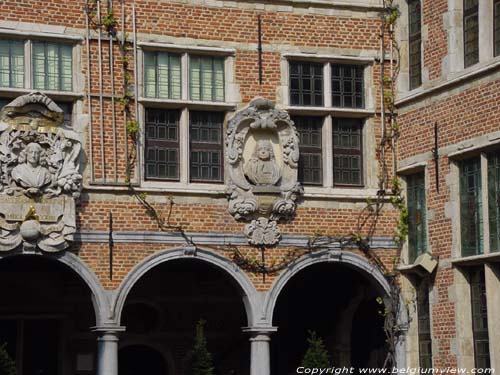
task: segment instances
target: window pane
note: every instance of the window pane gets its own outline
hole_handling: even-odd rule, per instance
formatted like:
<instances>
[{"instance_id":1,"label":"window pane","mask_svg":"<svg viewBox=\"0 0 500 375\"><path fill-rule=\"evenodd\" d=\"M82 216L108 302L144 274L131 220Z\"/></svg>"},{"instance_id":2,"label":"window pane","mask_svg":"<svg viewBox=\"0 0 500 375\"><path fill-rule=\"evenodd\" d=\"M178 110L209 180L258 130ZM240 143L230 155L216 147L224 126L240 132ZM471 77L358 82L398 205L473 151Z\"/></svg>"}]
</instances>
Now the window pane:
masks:
<instances>
[{"instance_id":1,"label":"window pane","mask_svg":"<svg viewBox=\"0 0 500 375\"><path fill-rule=\"evenodd\" d=\"M417 292L417 305L418 327L419 351L419 363L421 368L427 369L432 368L432 344L430 320L429 291L429 284L423 280L418 287Z\"/></svg>"},{"instance_id":2,"label":"window pane","mask_svg":"<svg viewBox=\"0 0 500 375\"><path fill-rule=\"evenodd\" d=\"M190 56L190 96L191 100L213 101L224 101L224 58L205 56Z\"/></svg>"},{"instance_id":3,"label":"window pane","mask_svg":"<svg viewBox=\"0 0 500 375\"><path fill-rule=\"evenodd\" d=\"M362 66L346 65L332 65L332 105L337 107L358 108L364 108L364 70Z\"/></svg>"},{"instance_id":4,"label":"window pane","mask_svg":"<svg viewBox=\"0 0 500 375\"><path fill-rule=\"evenodd\" d=\"M421 61L421 0L413 0L408 3L409 17L409 65L410 85L410 89L414 89L420 86L422 82L422 77L421 72L422 68Z\"/></svg>"},{"instance_id":5,"label":"window pane","mask_svg":"<svg viewBox=\"0 0 500 375\"><path fill-rule=\"evenodd\" d=\"M407 177L407 200L409 220L409 233L408 237L409 243L409 260L412 264L419 255L426 251L426 207L425 184L425 178L423 173L420 173Z\"/></svg>"},{"instance_id":6,"label":"window pane","mask_svg":"<svg viewBox=\"0 0 500 375\"><path fill-rule=\"evenodd\" d=\"M460 170L460 199L461 237L462 255L467 256L481 254L483 253L483 232L481 186L481 177L480 158L475 158L461 163Z\"/></svg>"},{"instance_id":7,"label":"window pane","mask_svg":"<svg viewBox=\"0 0 500 375\"><path fill-rule=\"evenodd\" d=\"M486 292L485 275L483 266L471 269L470 276L471 299L472 315L472 324L474 344L475 366L482 369L490 368L489 344L488 325Z\"/></svg>"},{"instance_id":8,"label":"window pane","mask_svg":"<svg viewBox=\"0 0 500 375\"><path fill-rule=\"evenodd\" d=\"M464 63L465 67L471 66L479 61L479 23L478 0L464 0L464 16L463 20L464 28L464 53L465 61Z\"/></svg>"},{"instance_id":9,"label":"window pane","mask_svg":"<svg viewBox=\"0 0 500 375\"><path fill-rule=\"evenodd\" d=\"M290 62L290 102L292 105L309 106L323 106L323 65L318 63L298 62Z\"/></svg>"},{"instance_id":10,"label":"window pane","mask_svg":"<svg viewBox=\"0 0 500 375\"><path fill-rule=\"evenodd\" d=\"M168 110L146 109L145 157L146 165L145 170L147 179L154 179L179 180L179 141L178 137L179 115L179 111L175 110Z\"/></svg>"},{"instance_id":11,"label":"window pane","mask_svg":"<svg viewBox=\"0 0 500 375\"><path fill-rule=\"evenodd\" d=\"M0 40L0 87L7 87L24 88L24 42L20 41L6 40Z\"/></svg>"},{"instance_id":12,"label":"window pane","mask_svg":"<svg viewBox=\"0 0 500 375\"><path fill-rule=\"evenodd\" d=\"M334 184L339 185L354 185L359 186L363 184L362 171L362 131L363 121L359 119L347 119L335 118L333 124L333 144L334 166Z\"/></svg>"},{"instance_id":13,"label":"window pane","mask_svg":"<svg viewBox=\"0 0 500 375\"><path fill-rule=\"evenodd\" d=\"M218 182L222 181L222 172L223 167L222 162L223 159L222 134L224 114L220 112L213 112L191 111L190 116L190 180L202 182Z\"/></svg>"},{"instance_id":14,"label":"window pane","mask_svg":"<svg viewBox=\"0 0 500 375\"><path fill-rule=\"evenodd\" d=\"M35 89L70 91L72 90L72 45L42 42L33 42L33 85Z\"/></svg>"},{"instance_id":15,"label":"window pane","mask_svg":"<svg viewBox=\"0 0 500 375\"><path fill-rule=\"evenodd\" d=\"M181 99L181 67L180 56L178 55L165 52L144 52L144 95L147 97L151 97L167 99Z\"/></svg>"},{"instance_id":16,"label":"window pane","mask_svg":"<svg viewBox=\"0 0 500 375\"><path fill-rule=\"evenodd\" d=\"M322 172L322 130L323 118L319 117L294 117L293 120L297 129L299 138L300 155L298 173L299 181L307 185L322 185L323 181Z\"/></svg>"},{"instance_id":17,"label":"window pane","mask_svg":"<svg viewBox=\"0 0 500 375\"><path fill-rule=\"evenodd\" d=\"M496 153L488 155L488 206L490 234L490 251L494 252L496 251L500 251L500 153Z\"/></svg>"}]
</instances>

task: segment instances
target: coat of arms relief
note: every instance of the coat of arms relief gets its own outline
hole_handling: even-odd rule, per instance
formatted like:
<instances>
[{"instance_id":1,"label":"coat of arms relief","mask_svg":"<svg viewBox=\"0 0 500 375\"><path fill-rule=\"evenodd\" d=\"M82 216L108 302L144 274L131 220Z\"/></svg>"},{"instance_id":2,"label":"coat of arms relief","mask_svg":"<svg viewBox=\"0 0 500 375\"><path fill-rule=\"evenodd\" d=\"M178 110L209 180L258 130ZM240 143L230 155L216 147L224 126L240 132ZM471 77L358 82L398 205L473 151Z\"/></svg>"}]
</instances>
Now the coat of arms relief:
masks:
<instances>
[{"instance_id":1,"label":"coat of arms relief","mask_svg":"<svg viewBox=\"0 0 500 375\"><path fill-rule=\"evenodd\" d=\"M75 199L80 196L82 185L82 177L80 173L80 157L82 141L79 135L71 129L63 126L64 113L52 100L40 93L33 93L19 97L4 107L0 113L0 251L10 251L22 245L26 248L37 248L49 252L57 252L68 247L76 230L75 215Z\"/></svg>"},{"instance_id":2,"label":"coat of arms relief","mask_svg":"<svg viewBox=\"0 0 500 375\"><path fill-rule=\"evenodd\" d=\"M226 156L228 175L229 212L238 220L249 221L244 230L250 244L258 246L270 246L279 243L281 234L277 224L279 220L290 220L294 216L298 199L303 193L303 188L297 180L299 155L298 138L294 125L286 111L276 109L271 101L259 98L252 100L249 106L237 112L228 122L226 145Z\"/></svg>"}]
</instances>

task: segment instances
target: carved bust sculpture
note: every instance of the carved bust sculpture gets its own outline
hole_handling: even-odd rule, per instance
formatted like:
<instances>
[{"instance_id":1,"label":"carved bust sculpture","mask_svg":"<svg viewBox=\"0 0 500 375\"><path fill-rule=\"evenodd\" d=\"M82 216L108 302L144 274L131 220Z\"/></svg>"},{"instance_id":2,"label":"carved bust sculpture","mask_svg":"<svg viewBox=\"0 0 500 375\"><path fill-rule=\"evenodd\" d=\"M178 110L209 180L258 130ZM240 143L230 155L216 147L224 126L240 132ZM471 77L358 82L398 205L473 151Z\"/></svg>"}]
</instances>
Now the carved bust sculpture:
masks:
<instances>
[{"instance_id":1,"label":"carved bust sculpture","mask_svg":"<svg viewBox=\"0 0 500 375\"><path fill-rule=\"evenodd\" d=\"M12 170L12 178L18 185L24 188L29 189L31 193L36 193L43 187L49 184L52 180L51 175L48 169L41 165L40 161L43 150L39 144L33 142L28 144L26 148L21 152L19 160L20 163Z\"/></svg>"},{"instance_id":2,"label":"carved bust sculpture","mask_svg":"<svg viewBox=\"0 0 500 375\"><path fill-rule=\"evenodd\" d=\"M275 185L279 180L281 176L281 172L279 167L276 162L272 145L269 140L258 140L251 158L246 164L244 168L244 172L247 178L255 185Z\"/></svg>"}]
</instances>

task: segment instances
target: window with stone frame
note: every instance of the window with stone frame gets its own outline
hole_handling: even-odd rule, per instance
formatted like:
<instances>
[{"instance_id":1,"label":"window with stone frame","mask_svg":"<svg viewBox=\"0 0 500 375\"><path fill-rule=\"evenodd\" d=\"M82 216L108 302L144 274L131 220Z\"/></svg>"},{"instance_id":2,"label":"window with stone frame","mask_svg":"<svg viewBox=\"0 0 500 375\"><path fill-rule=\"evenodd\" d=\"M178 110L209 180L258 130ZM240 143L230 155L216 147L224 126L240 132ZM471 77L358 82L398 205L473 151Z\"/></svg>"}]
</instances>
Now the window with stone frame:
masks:
<instances>
[{"instance_id":1,"label":"window with stone frame","mask_svg":"<svg viewBox=\"0 0 500 375\"><path fill-rule=\"evenodd\" d=\"M224 91L224 58L211 56L203 56L189 55L189 82L190 98L191 100L200 101L223 102L225 94Z\"/></svg>"},{"instance_id":2,"label":"window with stone frame","mask_svg":"<svg viewBox=\"0 0 500 375\"><path fill-rule=\"evenodd\" d=\"M144 93L145 97L167 99L181 99L181 56L178 54L160 51L144 51Z\"/></svg>"},{"instance_id":3,"label":"window with stone frame","mask_svg":"<svg viewBox=\"0 0 500 375\"><path fill-rule=\"evenodd\" d=\"M463 13L463 27L464 33L463 37L464 43L464 65L466 68L479 62L479 0L464 0Z\"/></svg>"},{"instance_id":4,"label":"window with stone frame","mask_svg":"<svg viewBox=\"0 0 500 375\"><path fill-rule=\"evenodd\" d=\"M407 176L407 200L409 227L408 240L409 263L413 263L417 257L427 250L426 216L425 172L423 172Z\"/></svg>"},{"instance_id":5,"label":"window with stone frame","mask_svg":"<svg viewBox=\"0 0 500 375\"><path fill-rule=\"evenodd\" d=\"M58 91L72 91L73 87L73 60L72 56L73 46L69 44L38 41L32 41L32 53L33 87L34 89Z\"/></svg>"},{"instance_id":6,"label":"window with stone frame","mask_svg":"<svg viewBox=\"0 0 500 375\"><path fill-rule=\"evenodd\" d=\"M489 227L490 239L489 237L490 248L490 252L495 252L500 251L500 152L497 152L488 154L488 207Z\"/></svg>"},{"instance_id":7,"label":"window with stone frame","mask_svg":"<svg viewBox=\"0 0 500 375\"><path fill-rule=\"evenodd\" d=\"M363 176L362 135L363 120L351 118L333 118L333 167L334 185L341 186L363 186Z\"/></svg>"},{"instance_id":8,"label":"window with stone frame","mask_svg":"<svg viewBox=\"0 0 500 375\"><path fill-rule=\"evenodd\" d=\"M322 140L322 129L324 120L322 117L304 116L300 117L296 116L292 118L298 131L299 139L300 155L298 173L299 181L306 185L323 185Z\"/></svg>"},{"instance_id":9,"label":"window with stone frame","mask_svg":"<svg viewBox=\"0 0 500 375\"><path fill-rule=\"evenodd\" d=\"M179 121L180 115L179 110L154 109L148 108L145 114L145 178L153 180L162 180L179 181Z\"/></svg>"},{"instance_id":10,"label":"window with stone frame","mask_svg":"<svg viewBox=\"0 0 500 375\"><path fill-rule=\"evenodd\" d=\"M417 303L418 331L419 363L420 369L428 369L432 368L432 347L431 324L430 315L429 292L429 284L428 280L421 280L417 288Z\"/></svg>"},{"instance_id":11,"label":"window with stone frame","mask_svg":"<svg viewBox=\"0 0 500 375\"><path fill-rule=\"evenodd\" d=\"M364 108L364 67L357 65L331 64L331 73L332 81L331 85L332 95L332 107L351 108Z\"/></svg>"},{"instance_id":12,"label":"window with stone frame","mask_svg":"<svg viewBox=\"0 0 500 375\"><path fill-rule=\"evenodd\" d=\"M24 46L25 41L19 40L0 39L0 87L19 88L24 88L25 67Z\"/></svg>"},{"instance_id":13,"label":"window with stone frame","mask_svg":"<svg viewBox=\"0 0 500 375\"><path fill-rule=\"evenodd\" d=\"M484 265L472 268L469 272L469 279L471 295L472 329L473 333L474 349L475 367L478 369L490 369L489 340L488 327L487 306L487 302Z\"/></svg>"},{"instance_id":14,"label":"window with stone frame","mask_svg":"<svg viewBox=\"0 0 500 375\"><path fill-rule=\"evenodd\" d=\"M409 30L409 65L410 87L410 91L422 85L422 48L421 25L421 0L411 0L408 4Z\"/></svg>"},{"instance_id":15,"label":"window with stone frame","mask_svg":"<svg viewBox=\"0 0 500 375\"><path fill-rule=\"evenodd\" d=\"M460 164L460 217L461 239L461 246L462 256L467 256L483 254L483 227L482 208L481 159L479 157L463 161Z\"/></svg>"},{"instance_id":16,"label":"window with stone frame","mask_svg":"<svg viewBox=\"0 0 500 375\"><path fill-rule=\"evenodd\" d=\"M220 112L191 111L189 114L190 120L189 136L190 138L190 180L193 182L223 182L223 150L222 143L224 114Z\"/></svg>"},{"instance_id":17,"label":"window with stone frame","mask_svg":"<svg viewBox=\"0 0 500 375\"><path fill-rule=\"evenodd\" d=\"M500 56L500 0L495 0L494 5L494 56Z\"/></svg>"},{"instance_id":18,"label":"window with stone frame","mask_svg":"<svg viewBox=\"0 0 500 375\"><path fill-rule=\"evenodd\" d=\"M289 64L290 74L290 104L297 106L323 106L324 101L323 94L323 63L301 62L294 61Z\"/></svg>"}]
</instances>

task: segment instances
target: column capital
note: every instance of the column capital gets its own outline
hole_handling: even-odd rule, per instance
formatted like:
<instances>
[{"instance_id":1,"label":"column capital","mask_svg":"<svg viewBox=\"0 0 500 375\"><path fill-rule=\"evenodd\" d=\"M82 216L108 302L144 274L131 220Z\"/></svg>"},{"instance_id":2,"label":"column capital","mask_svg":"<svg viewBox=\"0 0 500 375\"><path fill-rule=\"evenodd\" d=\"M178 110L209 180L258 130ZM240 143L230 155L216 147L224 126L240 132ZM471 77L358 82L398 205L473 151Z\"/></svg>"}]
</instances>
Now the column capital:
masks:
<instances>
[{"instance_id":1,"label":"column capital","mask_svg":"<svg viewBox=\"0 0 500 375\"><path fill-rule=\"evenodd\" d=\"M278 327L260 327L256 326L258 327L244 327L242 328L243 332L250 334L251 338L249 339L252 341L268 341L270 340L270 336L277 331Z\"/></svg>"},{"instance_id":2,"label":"column capital","mask_svg":"<svg viewBox=\"0 0 500 375\"><path fill-rule=\"evenodd\" d=\"M120 333L125 332L126 327L122 326L112 325L108 325L104 324L106 325L95 326L91 327L90 330L97 333L102 336L107 335L114 336L118 336Z\"/></svg>"}]
</instances>

